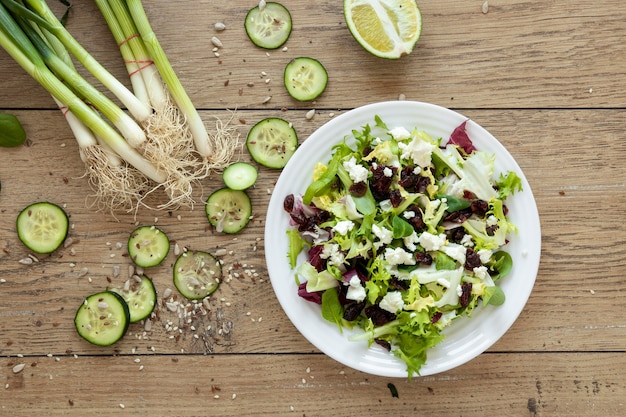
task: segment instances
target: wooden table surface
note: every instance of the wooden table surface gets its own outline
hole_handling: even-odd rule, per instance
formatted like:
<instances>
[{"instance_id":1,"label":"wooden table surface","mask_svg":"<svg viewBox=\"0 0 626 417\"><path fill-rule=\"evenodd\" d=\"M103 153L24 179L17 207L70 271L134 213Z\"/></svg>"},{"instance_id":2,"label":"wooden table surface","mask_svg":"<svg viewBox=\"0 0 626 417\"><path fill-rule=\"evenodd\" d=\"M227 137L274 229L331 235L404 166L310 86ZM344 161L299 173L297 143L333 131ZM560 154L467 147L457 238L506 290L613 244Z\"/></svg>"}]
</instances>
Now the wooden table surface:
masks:
<instances>
[{"instance_id":1,"label":"wooden table surface","mask_svg":"<svg viewBox=\"0 0 626 417\"><path fill-rule=\"evenodd\" d=\"M400 99L430 102L457 110L485 127L508 148L529 180L538 205L542 231L542 258L534 289L523 312L505 336L475 360L445 373L413 379L378 377L347 368L318 351L291 324L274 295L265 265L265 252L272 244L262 240L268 201L279 172L261 168L258 184L250 192L255 218L242 233L230 237L210 230L202 206L168 212L140 209L136 217L122 212L117 219L88 206L90 192L73 136L50 96L2 51L0 55L0 111L18 115L28 133L29 145L0 151L0 416L71 415L233 416L316 415L473 416L623 416L626 412L626 313L625 292L626 122L626 3L621 0L576 1L490 0L487 13L482 12L483 0L419 0L424 22L422 37L413 53L396 61L377 59L358 47L343 20L341 0L286 0L293 17L293 30L285 50L265 51L253 46L246 37L242 20L255 1L198 0L173 2L156 0L144 2L153 27L205 123L211 127L217 116L225 120L236 107L235 124L242 140L255 122L276 115L291 121L303 142L319 126L350 109L373 102ZM73 313L86 295L125 281L129 262L123 246L136 224L156 224L181 246L219 252L229 278L210 299L210 314L197 316L192 326L176 331L167 325L177 317L162 306L149 331L134 323L126 337L113 347L99 348L82 341L73 328ZM62 205L70 216L72 244L27 266L18 262L30 254L16 237L15 218L23 206L46 199ZM94 3L75 1L67 28L120 79L128 80L116 46ZM329 73L328 90L314 103L298 103L288 97L281 82L284 65L296 56L312 56L323 62ZM160 294L171 287L173 252L162 266L149 270ZM205 195L222 184L218 175L203 182ZM210 39L217 35L224 44L216 57ZM214 31L216 21L227 25L223 33ZM304 116L313 108L317 113L311 121ZM26 366L20 373L12 370L19 363ZM388 384L394 384L399 396L394 397ZM249 158L243 150L236 158ZM123 272L113 278L116 266Z\"/></svg>"}]
</instances>

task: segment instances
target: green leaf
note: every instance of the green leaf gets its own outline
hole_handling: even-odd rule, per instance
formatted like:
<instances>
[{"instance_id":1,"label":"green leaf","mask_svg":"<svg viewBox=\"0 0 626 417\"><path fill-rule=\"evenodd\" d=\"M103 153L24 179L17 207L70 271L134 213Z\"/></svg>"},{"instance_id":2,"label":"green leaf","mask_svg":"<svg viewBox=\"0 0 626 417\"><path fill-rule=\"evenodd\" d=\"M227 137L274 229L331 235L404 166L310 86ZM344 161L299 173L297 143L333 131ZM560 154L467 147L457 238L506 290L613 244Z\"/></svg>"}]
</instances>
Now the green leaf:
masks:
<instances>
[{"instance_id":1,"label":"green leaf","mask_svg":"<svg viewBox=\"0 0 626 417\"><path fill-rule=\"evenodd\" d=\"M322 308L321 310L323 318L332 323L336 323L341 333L342 331L343 309L339 301L338 292L336 288L332 288L325 291L322 295Z\"/></svg>"},{"instance_id":2,"label":"green leaf","mask_svg":"<svg viewBox=\"0 0 626 417\"><path fill-rule=\"evenodd\" d=\"M454 270L457 268L456 261L452 258L444 253L438 251L435 255L435 264L436 270Z\"/></svg>"},{"instance_id":3,"label":"green leaf","mask_svg":"<svg viewBox=\"0 0 626 417\"><path fill-rule=\"evenodd\" d=\"M498 306L502 305L505 301L505 294L499 286L490 286L485 289L485 293L482 298L484 305L491 305Z\"/></svg>"},{"instance_id":4,"label":"green leaf","mask_svg":"<svg viewBox=\"0 0 626 417\"><path fill-rule=\"evenodd\" d=\"M496 187L498 190L498 195L500 199L504 199L518 191L522 191L523 188L521 179L517 175L514 171L510 171L505 175L501 173L498 180L496 183Z\"/></svg>"},{"instance_id":5,"label":"green leaf","mask_svg":"<svg viewBox=\"0 0 626 417\"><path fill-rule=\"evenodd\" d=\"M26 139L26 133L20 121L15 116L10 114L0 113L0 147L16 147L22 145Z\"/></svg>"},{"instance_id":6,"label":"green leaf","mask_svg":"<svg viewBox=\"0 0 626 417\"><path fill-rule=\"evenodd\" d=\"M304 247L305 243L304 239L301 236L297 229L288 229L287 233L289 240L289 248L288 255L290 266L292 269L296 267L298 254L299 255Z\"/></svg>"},{"instance_id":7,"label":"green leaf","mask_svg":"<svg viewBox=\"0 0 626 417\"><path fill-rule=\"evenodd\" d=\"M403 238L409 236L414 232L414 228L405 220L398 216L393 216L392 220L393 234L393 238L396 239Z\"/></svg>"},{"instance_id":8,"label":"green leaf","mask_svg":"<svg viewBox=\"0 0 626 417\"><path fill-rule=\"evenodd\" d=\"M513 262L512 258L508 252L502 251L497 251L492 255L492 259L493 263L490 267L490 270L497 272L491 278L495 281L509 274L513 266Z\"/></svg>"},{"instance_id":9,"label":"green leaf","mask_svg":"<svg viewBox=\"0 0 626 417\"><path fill-rule=\"evenodd\" d=\"M447 204L447 211L450 213L465 209L471 206L471 201L454 196L445 194L437 194L437 199L445 199Z\"/></svg>"}]
</instances>

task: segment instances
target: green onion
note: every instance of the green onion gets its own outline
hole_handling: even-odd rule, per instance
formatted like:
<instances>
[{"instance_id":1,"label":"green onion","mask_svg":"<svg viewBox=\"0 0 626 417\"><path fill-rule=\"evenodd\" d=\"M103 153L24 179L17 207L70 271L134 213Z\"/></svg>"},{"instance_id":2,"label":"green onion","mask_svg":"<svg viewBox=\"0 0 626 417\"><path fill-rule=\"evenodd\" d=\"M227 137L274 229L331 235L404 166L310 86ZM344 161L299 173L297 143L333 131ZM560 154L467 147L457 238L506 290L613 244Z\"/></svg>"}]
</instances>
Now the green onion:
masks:
<instances>
[{"instance_id":1,"label":"green onion","mask_svg":"<svg viewBox=\"0 0 626 417\"><path fill-rule=\"evenodd\" d=\"M37 14L47 22L47 29L57 37L74 57L120 100L124 104L137 120L141 122L147 120L151 114L151 109L143 104L141 101L84 49L76 39L65 28L50 9L44 0L24 0Z\"/></svg>"},{"instance_id":2,"label":"green onion","mask_svg":"<svg viewBox=\"0 0 626 417\"><path fill-rule=\"evenodd\" d=\"M33 45L8 13L5 7L0 4L0 44L18 64L55 98L65 105L91 130L102 139L117 153L125 160L158 184L163 182L167 179L151 164L136 151L107 123L91 108L63 83L49 70Z\"/></svg>"},{"instance_id":3,"label":"green onion","mask_svg":"<svg viewBox=\"0 0 626 417\"><path fill-rule=\"evenodd\" d=\"M157 68L176 103L186 119L190 130L192 134L197 152L204 158L210 158L213 151L210 145L209 136L203 122L172 67L153 30L140 0L126 0L128 8L133 19L150 55L153 59Z\"/></svg>"},{"instance_id":4,"label":"green onion","mask_svg":"<svg viewBox=\"0 0 626 417\"><path fill-rule=\"evenodd\" d=\"M163 188L170 201L157 207L164 208L193 205L192 186L215 170L227 166L239 143L233 136L236 129L216 118L215 134L209 133L172 67L157 39L139 0L94 0L106 21L124 59L133 91L128 89L87 52L55 16L44 0L0 0L0 44L20 66L50 93L63 113L78 143L81 157L85 163L90 186L95 189L97 201L112 210L122 207L133 209L145 204L142 199L157 188ZM129 115L105 94L82 77L73 64L72 56L96 78L128 111Z\"/></svg>"}]
</instances>

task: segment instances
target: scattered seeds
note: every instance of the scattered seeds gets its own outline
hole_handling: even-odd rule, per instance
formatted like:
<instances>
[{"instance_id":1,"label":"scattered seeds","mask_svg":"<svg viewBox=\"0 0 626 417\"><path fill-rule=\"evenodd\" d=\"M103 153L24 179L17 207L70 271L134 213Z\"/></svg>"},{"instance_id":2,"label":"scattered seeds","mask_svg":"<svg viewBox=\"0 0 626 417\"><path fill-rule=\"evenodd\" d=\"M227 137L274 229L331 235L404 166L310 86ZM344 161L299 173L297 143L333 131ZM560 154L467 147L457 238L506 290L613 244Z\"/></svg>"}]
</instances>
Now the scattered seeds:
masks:
<instances>
[{"instance_id":1,"label":"scattered seeds","mask_svg":"<svg viewBox=\"0 0 626 417\"><path fill-rule=\"evenodd\" d=\"M308 120L312 120L315 116L316 111L314 110L316 109L311 109L305 114L305 118Z\"/></svg>"},{"instance_id":2,"label":"scattered seeds","mask_svg":"<svg viewBox=\"0 0 626 417\"><path fill-rule=\"evenodd\" d=\"M225 24L221 22L218 22L214 24L214 29L219 32L224 31L226 29L226 25Z\"/></svg>"},{"instance_id":3,"label":"scattered seeds","mask_svg":"<svg viewBox=\"0 0 626 417\"><path fill-rule=\"evenodd\" d=\"M33 259L29 257L27 257L19 260L18 262L23 265L29 265L33 264Z\"/></svg>"},{"instance_id":4,"label":"scattered seeds","mask_svg":"<svg viewBox=\"0 0 626 417\"><path fill-rule=\"evenodd\" d=\"M489 9L489 5L487 0L483 2L482 7L482 12L483 14L487 14Z\"/></svg>"},{"instance_id":5,"label":"scattered seeds","mask_svg":"<svg viewBox=\"0 0 626 417\"><path fill-rule=\"evenodd\" d=\"M12 370L14 374L20 373L24 368L25 366L24 362L19 364L15 365Z\"/></svg>"},{"instance_id":6,"label":"scattered seeds","mask_svg":"<svg viewBox=\"0 0 626 417\"><path fill-rule=\"evenodd\" d=\"M223 44L220 39L215 36L214 35L211 39L211 43L216 47L218 48L222 48L223 46Z\"/></svg>"}]
</instances>

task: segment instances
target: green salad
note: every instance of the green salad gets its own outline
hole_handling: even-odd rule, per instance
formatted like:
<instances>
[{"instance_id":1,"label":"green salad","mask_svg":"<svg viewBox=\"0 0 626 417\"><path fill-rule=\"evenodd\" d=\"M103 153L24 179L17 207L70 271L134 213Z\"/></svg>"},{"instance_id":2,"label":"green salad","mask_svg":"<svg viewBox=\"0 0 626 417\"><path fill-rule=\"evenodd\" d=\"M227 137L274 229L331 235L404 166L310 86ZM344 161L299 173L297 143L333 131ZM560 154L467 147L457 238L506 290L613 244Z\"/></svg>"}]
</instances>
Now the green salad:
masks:
<instances>
[{"instance_id":1,"label":"green salad","mask_svg":"<svg viewBox=\"0 0 626 417\"><path fill-rule=\"evenodd\" d=\"M298 287L298 294L307 300L321 305L321 315L340 329L358 327L364 331L351 336L351 340L381 345L406 363L409 378L417 374L427 358L427 350L444 340L443 330L458 318L469 315L481 305L499 305L505 302L504 293L496 283L512 269L512 258L503 248L516 228L507 217L506 198L522 188L522 181L514 172L494 173L495 155L476 149L466 131L466 121L457 127L448 139L434 138L418 128L388 127L378 116L374 123L353 131L354 145L349 145L347 139L332 148L332 158L326 164L318 163L312 174L312 182L302 194L289 194L284 201L284 208L290 215L289 243L289 259ZM298 263L299 254L306 253L306 261Z\"/></svg>"}]
</instances>

